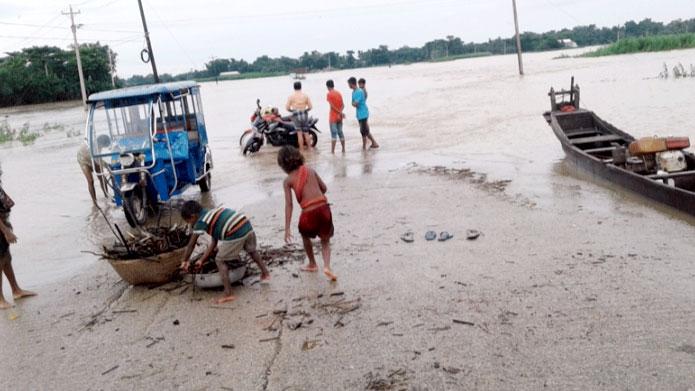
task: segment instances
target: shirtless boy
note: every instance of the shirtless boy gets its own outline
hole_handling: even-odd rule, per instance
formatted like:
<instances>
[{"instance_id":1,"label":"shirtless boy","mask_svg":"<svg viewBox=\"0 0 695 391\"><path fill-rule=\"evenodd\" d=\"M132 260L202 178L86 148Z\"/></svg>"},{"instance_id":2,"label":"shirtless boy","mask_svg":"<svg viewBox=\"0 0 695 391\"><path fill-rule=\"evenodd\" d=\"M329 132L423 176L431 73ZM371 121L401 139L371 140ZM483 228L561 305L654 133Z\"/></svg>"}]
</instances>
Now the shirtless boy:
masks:
<instances>
[{"instance_id":1,"label":"shirtless boy","mask_svg":"<svg viewBox=\"0 0 695 391\"><path fill-rule=\"evenodd\" d=\"M318 268L313 251L312 238L320 237L324 266L323 273L332 281L336 281L337 277L332 271L330 265L331 250L330 245L330 240L334 232L331 210L325 195L327 188L325 184L315 171L305 165L303 156L297 149L291 146L283 146L279 152L278 157L278 164L288 175L284 182L285 204L285 243L290 243L292 239L290 228L293 208L292 189L302 210L299 220L299 231L302 236L303 244L309 260L309 264L301 269L307 272L317 272Z\"/></svg>"},{"instance_id":2,"label":"shirtless boy","mask_svg":"<svg viewBox=\"0 0 695 391\"><path fill-rule=\"evenodd\" d=\"M292 117L296 128L299 148L302 150L305 142L309 149L311 149L312 142L306 134L308 121L308 113L313 107L310 98L306 94L302 92L302 86L301 82L294 82L294 92L288 98L286 105L286 110L292 113Z\"/></svg>"}]
</instances>

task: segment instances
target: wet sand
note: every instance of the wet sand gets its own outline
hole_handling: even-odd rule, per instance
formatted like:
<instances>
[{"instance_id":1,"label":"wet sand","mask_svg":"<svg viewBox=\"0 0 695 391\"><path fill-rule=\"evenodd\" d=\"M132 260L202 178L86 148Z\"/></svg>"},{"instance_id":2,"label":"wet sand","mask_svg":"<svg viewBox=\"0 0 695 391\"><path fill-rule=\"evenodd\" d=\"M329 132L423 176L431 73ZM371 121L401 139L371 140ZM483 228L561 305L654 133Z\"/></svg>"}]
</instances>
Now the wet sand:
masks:
<instances>
[{"instance_id":1,"label":"wet sand","mask_svg":"<svg viewBox=\"0 0 695 391\"><path fill-rule=\"evenodd\" d=\"M337 228L334 263L340 282L331 285L322 276L300 273L298 262L274 266L271 286L236 287L237 301L228 306L214 307L208 302L217 292L202 292L174 284L154 289L126 287L105 263L98 263L72 279L43 288L40 297L21 303L19 320L0 322L0 331L7 341L0 386L27 388L128 389L132 388L268 390L306 389L325 390L362 389L381 380L400 385L392 389L688 389L694 383L695 343L692 325L695 269L690 257L695 249L688 237L692 226L678 219L665 219L649 206L632 203L627 211L588 211L578 206L544 210L523 203L496 188L459 175L434 175L425 170L401 169L394 172L333 183L330 194ZM281 196L246 208L264 245L280 246ZM455 237L447 242L425 242L425 230L449 230ZM398 237L411 228L416 234L415 244L403 243ZM465 230L473 228L484 233L476 241L465 240ZM581 184L564 190L568 196L588 190ZM297 330L289 328L303 321Z\"/></svg>"},{"instance_id":2,"label":"wet sand","mask_svg":"<svg viewBox=\"0 0 695 391\"><path fill-rule=\"evenodd\" d=\"M560 147L541 118L550 81L563 86L570 72L581 73L584 103L632 134L649 134L667 119L669 129L684 129L691 106L672 114L667 97L686 93L689 81L641 81L653 67L656 74L664 58L690 55L693 51L644 56L622 74L630 59L549 61L550 54L531 56L526 67L544 69L521 80L510 77L495 78L514 58L482 59L363 71L374 84L370 97L383 151L361 153L353 136L347 155L330 156L325 136L321 149L308 159L328 181L335 222L334 265L340 281L331 285L322 276L301 273L297 262L273 265L271 286L236 287L237 302L219 308L208 303L218 292L203 292L175 283L152 289L127 287L106 263L77 251L94 250L107 235L103 224L86 205L69 147L37 146L3 156L4 180L41 208L53 211L46 219L62 228L36 228L60 243L50 248L44 236L32 235L29 206L22 206L13 217L24 244L15 253L21 280L41 294L16 306L17 320L0 318L5 363L0 368L0 388L146 389L321 390L384 389L664 389L687 390L695 386L695 294L691 219L587 177L564 163ZM242 207L252 221L262 245L281 248L283 200L272 148L249 160L239 156L236 144L244 103L261 90L288 83L287 79L230 83L241 102L222 100L222 86L205 85L205 108L217 164L211 202ZM56 169L72 173L63 177L43 176L41 180L65 184L65 194L34 194L15 172L25 167L26 176L47 169L39 153L62 161ZM455 237L447 242L425 242L426 230L449 231ZM479 229L483 235L474 241L465 240L466 229ZM416 233L411 245L398 238L409 229ZM32 281L32 268L46 275L41 284ZM324 74L306 83L317 92ZM56 266L66 268L60 277L49 277ZM80 230L90 232L87 240L72 233ZM231 104L234 116L218 114ZM123 222L117 210L109 210L116 221ZM620 94L622 105L608 98ZM61 218L54 209L67 210ZM602 73L612 69L609 81Z\"/></svg>"}]
</instances>

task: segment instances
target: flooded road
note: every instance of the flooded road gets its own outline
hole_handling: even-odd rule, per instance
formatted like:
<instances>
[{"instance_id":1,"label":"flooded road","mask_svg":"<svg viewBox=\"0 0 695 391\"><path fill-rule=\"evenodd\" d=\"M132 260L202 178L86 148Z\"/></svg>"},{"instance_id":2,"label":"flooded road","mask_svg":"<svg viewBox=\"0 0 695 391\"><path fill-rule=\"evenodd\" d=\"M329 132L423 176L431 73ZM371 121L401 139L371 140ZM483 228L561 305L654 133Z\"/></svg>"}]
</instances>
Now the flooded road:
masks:
<instances>
[{"instance_id":1,"label":"flooded road","mask_svg":"<svg viewBox=\"0 0 695 391\"><path fill-rule=\"evenodd\" d=\"M560 209L575 204L582 209L629 210L630 203L647 203L639 198L628 197L612 188L586 182L565 166L560 145L540 115L550 106L547 95L550 86L567 88L572 75L582 89L582 105L597 112L603 119L636 136L661 135L686 135L695 139L695 106L690 104L695 79L661 80L656 78L664 64L695 62L695 50L589 59L556 59L562 52L531 54L525 56L526 77L516 75L516 56L509 55L431 64L421 64L310 74L302 84L316 105L312 115L320 117L319 149L307 158L329 183L387 171L411 164L464 167L486 174L491 178L512 180L508 192L544 209ZM61 105L0 111L13 128L28 122L32 128L41 128L45 123L62 125L30 146L0 146L0 161L4 170L3 183L17 204L11 217L21 242L12 249L18 278L30 288L61 279L98 260L84 251L98 251L101 241L113 239L102 218L91 205L75 156L83 124L83 113L79 107ZM255 157L242 157L238 145L239 135L247 128L258 97L264 105L283 106L292 86L288 77L203 84L202 92L204 111L215 162L212 196L215 202L234 207L253 204L280 193L282 174L275 162L275 148L265 147ZM345 127L348 149L346 155L330 155L325 80L334 78L338 89L348 101L347 77L354 76L367 78L372 132L383 147L379 151L363 153L353 109L348 107ZM122 213L101 199L100 203L118 225L126 226ZM186 197L199 197L197 187L186 192ZM662 217L673 218L666 210Z\"/></svg>"}]
</instances>

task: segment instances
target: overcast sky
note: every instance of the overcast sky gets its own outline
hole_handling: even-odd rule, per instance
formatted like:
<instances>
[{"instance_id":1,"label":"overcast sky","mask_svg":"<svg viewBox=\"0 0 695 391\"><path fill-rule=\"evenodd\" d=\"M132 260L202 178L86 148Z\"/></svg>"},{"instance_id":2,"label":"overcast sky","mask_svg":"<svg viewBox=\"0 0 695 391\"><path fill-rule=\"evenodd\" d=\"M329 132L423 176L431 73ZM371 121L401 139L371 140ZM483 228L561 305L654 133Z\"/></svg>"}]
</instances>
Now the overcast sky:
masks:
<instances>
[{"instance_id":1,"label":"overcast sky","mask_svg":"<svg viewBox=\"0 0 695 391\"><path fill-rule=\"evenodd\" d=\"M252 60L261 55L297 57L307 50L331 51L362 50L385 44L392 48L408 45L419 46L432 39L453 35L461 37L465 42L513 35L513 18L511 0L281 0L244 1L234 0L143 0L157 63L160 73L177 73L200 68L212 58L241 58ZM695 17L695 0L517 0L521 30L540 32L583 24L610 26L648 17L661 22ZM75 22L83 25L78 31L79 42L96 41L111 45L118 54L118 74L122 77L150 72L149 66L138 59L144 44L137 0L75 0L73 7L81 12ZM69 2L49 0L0 0L0 53L14 51L31 45L53 45L66 48L72 41L68 17L60 14L68 9Z\"/></svg>"}]
</instances>

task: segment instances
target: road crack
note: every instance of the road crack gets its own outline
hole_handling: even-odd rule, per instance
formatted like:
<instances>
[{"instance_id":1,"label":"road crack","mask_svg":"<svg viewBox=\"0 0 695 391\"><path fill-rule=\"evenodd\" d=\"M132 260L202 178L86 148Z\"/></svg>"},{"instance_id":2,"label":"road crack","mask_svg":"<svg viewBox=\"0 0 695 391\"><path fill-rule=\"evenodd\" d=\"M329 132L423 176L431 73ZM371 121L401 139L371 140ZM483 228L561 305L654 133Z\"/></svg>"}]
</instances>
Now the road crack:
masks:
<instances>
[{"instance_id":1,"label":"road crack","mask_svg":"<svg viewBox=\"0 0 695 391\"><path fill-rule=\"evenodd\" d=\"M282 349L282 338L283 334L285 317L282 313L279 318L279 325L277 338L275 341L275 347L274 352L266 367L264 372L262 390L267 391L271 374L272 374L272 369L274 365L276 360L280 353ZM284 312L286 313L286 309Z\"/></svg>"}]
</instances>

